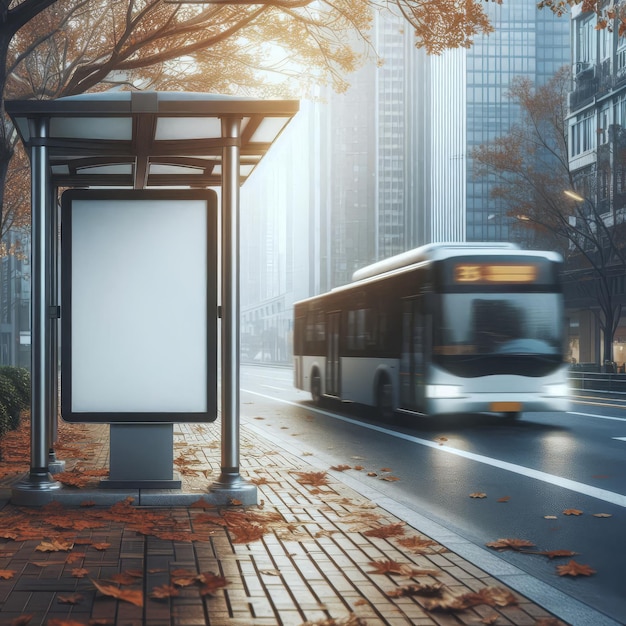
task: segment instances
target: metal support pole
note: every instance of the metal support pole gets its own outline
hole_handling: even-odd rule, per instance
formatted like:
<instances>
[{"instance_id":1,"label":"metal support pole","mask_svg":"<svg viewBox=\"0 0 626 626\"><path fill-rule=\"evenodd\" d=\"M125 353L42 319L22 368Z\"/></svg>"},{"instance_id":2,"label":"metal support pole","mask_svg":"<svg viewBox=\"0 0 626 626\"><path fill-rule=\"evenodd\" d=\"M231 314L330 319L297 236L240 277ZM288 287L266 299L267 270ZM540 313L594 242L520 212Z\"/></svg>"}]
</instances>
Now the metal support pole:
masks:
<instances>
[{"instance_id":1,"label":"metal support pole","mask_svg":"<svg viewBox=\"0 0 626 626\"><path fill-rule=\"evenodd\" d=\"M239 315L240 311L239 298L239 188L240 138L241 118L227 117L221 119L222 129L222 137L228 141L223 149L222 168L222 209L221 214L222 248L221 253L222 261L221 288L222 292L221 347L222 441L221 474L218 480L210 486L211 491L225 492L245 504L256 504L256 486L242 479L239 472L240 456L239 345Z\"/></svg>"},{"instance_id":2,"label":"metal support pole","mask_svg":"<svg viewBox=\"0 0 626 626\"><path fill-rule=\"evenodd\" d=\"M48 431L48 468L51 474L65 471L65 461L57 459L54 446L58 438L58 411L59 389L58 364L58 322L60 314L59 299L59 234L58 230L59 222L59 210L57 202L57 188L50 185L49 194L48 219L46 223L48 227L46 238L48 242L47 277L49 311L48 309L49 329L47 347L48 354L46 360L48 364L46 398L48 409L49 426Z\"/></svg>"},{"instance_id":3,"label":"metal support pole","mask_svg":"<svg viewBox=\"0 0 626 626\"><path fill-rule=\"evenodd\" d=\"M49 422L47 414L49 404L47 400L48 381L50 320L49 315L49 283L47 270L49 241L47 237L49 233L49 171L47 139L50 120L43 118L29 119L31 139L31 407L31 464L29 476L16 484L12 491L12 501L17 504L38 505L50 501L49 492L60 487L60 483L53 480L48 467Z\"/></svg>"}]
</instances>

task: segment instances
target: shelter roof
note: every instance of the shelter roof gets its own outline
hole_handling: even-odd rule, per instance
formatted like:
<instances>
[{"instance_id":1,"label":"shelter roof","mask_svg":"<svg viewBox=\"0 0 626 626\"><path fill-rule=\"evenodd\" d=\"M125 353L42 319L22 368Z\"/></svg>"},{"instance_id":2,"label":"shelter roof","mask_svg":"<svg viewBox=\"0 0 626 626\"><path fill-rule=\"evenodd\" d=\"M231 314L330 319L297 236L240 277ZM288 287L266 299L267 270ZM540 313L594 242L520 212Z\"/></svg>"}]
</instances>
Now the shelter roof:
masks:
<instances>
[{"instance_id":1,"label":"shelter roof","mask_svg":"<svg viewBox=\"0 0 626 626\"><path fill-rule=\"evenodd\" d=\"M111 91L49 100L15 100L6 102L6 108L27 148L43 139L33 136L29 120L49 118L48 136L44 140L48 148L52 185L59 187L110 187L143 189L149 187L200 187L219 186L222 181L222 149L237 140L223 135L221 118L241 118L239 175L241 184L245 181L299 108L296 100L261 100L200 93Z\"/></svg>"}]
</instances>

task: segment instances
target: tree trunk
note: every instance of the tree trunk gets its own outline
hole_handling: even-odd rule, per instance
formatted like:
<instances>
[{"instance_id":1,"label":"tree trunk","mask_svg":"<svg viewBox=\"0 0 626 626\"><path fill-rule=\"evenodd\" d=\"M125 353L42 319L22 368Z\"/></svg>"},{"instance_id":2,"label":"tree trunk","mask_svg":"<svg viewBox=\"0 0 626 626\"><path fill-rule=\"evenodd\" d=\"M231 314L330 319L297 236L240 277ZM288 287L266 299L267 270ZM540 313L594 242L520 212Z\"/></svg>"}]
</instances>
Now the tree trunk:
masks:
<instances>
[{"instance_id":1,"label":"tree trunk","mask_svg":"<svg viewBox=\"0 0 626 626\"><path fill-rule=\"evenodd\" d=\"M603 338L604 372L614 372L613 361L613 338L615 323L613 307L608 307L605 311L605 320Z\"/></svg>"}]
</instances>

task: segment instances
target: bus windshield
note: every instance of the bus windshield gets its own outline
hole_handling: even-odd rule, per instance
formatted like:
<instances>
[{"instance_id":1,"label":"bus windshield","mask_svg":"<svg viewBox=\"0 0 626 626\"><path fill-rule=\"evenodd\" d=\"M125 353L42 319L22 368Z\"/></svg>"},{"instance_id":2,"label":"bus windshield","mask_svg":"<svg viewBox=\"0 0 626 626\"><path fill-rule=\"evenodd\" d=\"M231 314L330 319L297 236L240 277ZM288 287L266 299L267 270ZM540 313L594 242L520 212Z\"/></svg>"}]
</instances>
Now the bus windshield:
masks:
<instances>
[{"instance_id":1,"label":"bus windshield","mask_svg":"<svg viewBox=\"0 0 626 626\"><path fill-rule=\"evenodd\" d=\"M441 296L440 324L435 323L433 349L433 359L438 363L450 365L478 357L488 357L500 367L502 363L517 358L529 357L555 363L562 361L562 299L557 293L448 293Z\"/></svg>"}]
</instances>

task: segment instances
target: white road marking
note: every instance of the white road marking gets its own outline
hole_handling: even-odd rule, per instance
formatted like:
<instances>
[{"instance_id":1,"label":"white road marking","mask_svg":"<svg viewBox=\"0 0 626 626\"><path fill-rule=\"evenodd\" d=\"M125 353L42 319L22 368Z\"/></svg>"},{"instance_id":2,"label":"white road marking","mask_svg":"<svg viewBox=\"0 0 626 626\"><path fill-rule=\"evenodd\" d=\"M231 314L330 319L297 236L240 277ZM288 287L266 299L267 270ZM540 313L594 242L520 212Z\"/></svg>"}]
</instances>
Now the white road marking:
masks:
<instances>
[{"instance_id":1,"label":"white road marking","mask_svg":"<svg viewBox=\"0 0 626 626\"><path fill-rule=\"evenodd\" d=\"M353 425L378 432L440 451L458 456L481 463L560 487L626 508L626 495L620 494L541 471L485 456L439 444L438 442L427 440L400 432L392 431L376 425L366 423L313 407L305 407L299 403L270 396L247 390L242 390L248 393L290 405L302 409L310 410Z\"/></svg>"},{"instance_id":2,"label":"white road marking","mask_svg":"<svg viewBox=\"0 0 626 626\"><path fill-rule=\"evenodd\" d=\"M616 440L625 441L626 441L626 437L613 437L612 439Z\"/></svg>"},{"instance_id":3,"label":"white road marking","mask_svg":"<svg viewBox=\"0 0 626 626\"><path fill-rule=\"evenodd\" d=\"M569 414L583 416L587 417L591 417L608 420L626 422L626 417L624 418L617 417L607 416L596 414L586 413L580 412L568 411L567 413Z\"/></svg>"}]
</instances>

